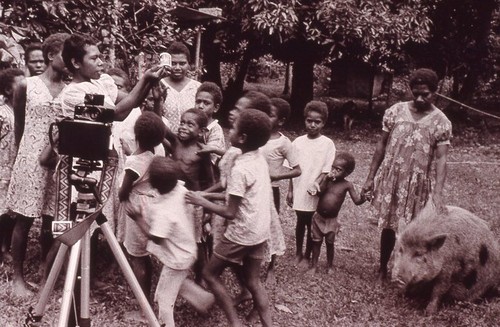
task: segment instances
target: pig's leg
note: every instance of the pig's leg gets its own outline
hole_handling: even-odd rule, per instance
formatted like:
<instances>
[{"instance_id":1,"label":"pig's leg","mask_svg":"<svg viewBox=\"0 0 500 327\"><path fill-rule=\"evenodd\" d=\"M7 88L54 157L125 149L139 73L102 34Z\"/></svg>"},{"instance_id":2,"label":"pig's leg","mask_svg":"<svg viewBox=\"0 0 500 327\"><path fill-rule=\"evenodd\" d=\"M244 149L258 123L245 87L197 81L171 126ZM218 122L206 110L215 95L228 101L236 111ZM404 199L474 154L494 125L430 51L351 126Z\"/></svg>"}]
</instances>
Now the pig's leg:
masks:
<instances>
[{"instance_id":1,"label":"pig's leg","mask_svg":"<svg viewBox=\"0 0 500 327\"><path fill-rule=\"evenodd\" d=\"M448 292L451 287L451 276L444 276L440 275L435 283L432 292L430 301L427 306L425 310L426 315L431 315L437 312L441 301L444 295Z\"/></svg>"}]
</instances>

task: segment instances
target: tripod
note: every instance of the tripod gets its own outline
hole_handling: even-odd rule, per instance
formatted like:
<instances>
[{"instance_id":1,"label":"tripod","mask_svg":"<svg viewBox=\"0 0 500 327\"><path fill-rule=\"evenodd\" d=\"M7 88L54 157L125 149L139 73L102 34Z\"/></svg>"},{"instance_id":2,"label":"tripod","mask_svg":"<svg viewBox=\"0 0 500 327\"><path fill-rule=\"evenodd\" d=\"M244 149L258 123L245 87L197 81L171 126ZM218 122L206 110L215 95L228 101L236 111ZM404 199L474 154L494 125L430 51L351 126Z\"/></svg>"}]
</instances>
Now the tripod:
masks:
<instances>
[{"instance_id":1,"label":"tripod","mask_svg":"<svg viewBox=\"0 0 500 327\"><path fill-rule=\"evenodd\" d=\"M75 285L79 264L81 265L80 308L78 326L85 327L91 327L89 298L90 290L90 249L91 225L95 221L103 233L109 245L147 320L150 326L159 327L160 325L127 260L106 219L101 213L102 203L98 191L103 189L103 182L106 178L105 174L114 175L114 171L105 164L100 168L96 167L93 161L80 160L77 173L72 170L73 158L68 156L62 156L61 161L62 165L59 169L62 178L67 177L69 188L62 191L64 202L71 199L71 185L75 187L78 192L76 206L76 225L71 221L55 221L53 227L54 234L60 234L56 239L61 243L46 282L40 294L37 304L30 309L23 326L32 327L34 323L41 321L51 292L52 292L63 265L66 260L66 253L70 251L63 292L58 323L58 327L67 327L72 305L72 297ZM100 182L93 178L87 176L89 172L94 170L102 170ZM70 207L61 209L71 212ZM97 201L101 206L97 209Z\"/></svg>"}]
</instances>

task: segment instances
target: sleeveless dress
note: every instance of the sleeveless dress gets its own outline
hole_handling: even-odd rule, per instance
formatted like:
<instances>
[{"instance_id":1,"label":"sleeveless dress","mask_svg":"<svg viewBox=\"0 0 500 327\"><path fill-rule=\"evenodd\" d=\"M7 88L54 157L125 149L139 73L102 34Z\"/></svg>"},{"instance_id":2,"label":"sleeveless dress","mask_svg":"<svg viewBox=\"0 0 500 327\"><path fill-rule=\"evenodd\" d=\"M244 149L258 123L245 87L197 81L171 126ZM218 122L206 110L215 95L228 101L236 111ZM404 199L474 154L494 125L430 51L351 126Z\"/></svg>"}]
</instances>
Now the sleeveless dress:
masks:
<instances>
[{"instance_id":1,"label":"sleeveless dress","mask_svg":"<svg viewBox=\"0 0 500 327\"><path fill-rule=\"evenodd\" d=\"M11 179L12 169L17 153L17 148L14 133L14 113L12 108L8 104L0 105L0 214L7 212L6 199L9 184Z\"/></svg>"},{"instance_id":2,"label":"sleeveless dress","mask_svg":"<svg viewBox=\"0 0 500 327\"><path fill-rule=\"evenodd\" d=\"M52 177L53 171L39 165L39 157L44 148L49 145L49 127L51 123L55 122L57 117L62 115L61 104L59 96L53 98L48 88L39 76L26 78L27 85L26 92L27 96L26 101L25 128L20 142L17 156L14 164L6 202L11 210L24 216L35 218L45 214L53 215L55 202L55 184Z\"/></svg>"},{"instance_id":3,"label":"sleeveless dress","mask_svg":"<svg viewBox=\"0 0 500 327\"><path fill-rule=\"evenodd\" d=\"M385 156L375 180L374 198L372 202L379 220L379 227L401 231L420 211L428 200L431 189L431 172L433 167L434 153L438 144L450 144L452 133L451 121L436 107L426 116L418 120L413 119L410 110L410 102L397 103L386 111L383 120L383 130L390 133L386 148Z\"/></svg>"}]
</instances>

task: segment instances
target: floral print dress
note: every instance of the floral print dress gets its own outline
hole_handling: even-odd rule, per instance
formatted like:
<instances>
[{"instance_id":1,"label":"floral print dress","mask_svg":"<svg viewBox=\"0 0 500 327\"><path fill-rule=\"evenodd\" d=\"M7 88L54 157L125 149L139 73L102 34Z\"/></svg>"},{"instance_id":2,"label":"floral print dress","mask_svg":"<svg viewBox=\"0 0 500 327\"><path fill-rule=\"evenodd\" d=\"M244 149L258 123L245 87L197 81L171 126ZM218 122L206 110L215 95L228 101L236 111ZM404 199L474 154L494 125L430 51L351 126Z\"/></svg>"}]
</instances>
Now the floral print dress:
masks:
<instances>
[{"instance_id":1,"label":"floral print dress","mask_svg":"<svg viewBox=\"0 0 500 327\"><path fill-rule=\"evenodd\" d=\"M0 105L0 214L7 212L6 203L5 201L12 172L12 167L16 158L17 150L14 133L14 113L12 108L8 104Z\"/></svg>"},{"instance_id":2,"label":"floral print dress","mask_svg":"<svg viewBox=\"0 0 500 327\"><path fill-rule=\"evenodd\" d=\"M379 227L391 229L396 231L401 230L419 213L426 203L431 191L431 172L436 146L443 144L450 144L452 133L451 123L447 118L438 108L434 107L430 113L418 120L414 119L410 111L411 102L401 102L386 110L383 120L383 130L389 133L384 159L376 177L373 203L376 213L379 218Z\"/></svg>"}]
</instances>

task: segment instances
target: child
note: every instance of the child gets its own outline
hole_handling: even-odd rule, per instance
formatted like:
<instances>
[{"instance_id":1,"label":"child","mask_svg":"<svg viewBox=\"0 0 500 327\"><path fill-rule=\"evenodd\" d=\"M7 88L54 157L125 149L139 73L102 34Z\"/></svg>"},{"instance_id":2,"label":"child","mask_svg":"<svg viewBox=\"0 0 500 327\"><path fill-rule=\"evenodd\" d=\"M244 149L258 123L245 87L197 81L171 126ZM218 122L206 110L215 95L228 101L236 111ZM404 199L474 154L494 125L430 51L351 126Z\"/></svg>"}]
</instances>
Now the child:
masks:
<instances>
[{"instance_id":1,"label":"child","mask_svg":"<svg viewBox=\"0 0 500 327\"><path fill-rule=\"evenodd\" d=\"M144 215L144 211L155 194L149 183L149 165L155 156L154 151L154 147L161 143L165 135L165 126L160 117L156 114L152 112L143 112L134 125L134 130L137 144L137 148L133 154L127 158L124 169L125 173L123 179L118 195L127 216L125 225L124 246L130 256L130 261L131 267L148 299L151 286L152 266L151 260L146 249L147 241L147 236L134 221L140 219Z\"/></svg>"},{"instance_id":2,"label":"child","mask_svg":"<svg viewBox=\"0 0 500 327\"><path fill-rule=\"evenodd\" d=\"M212 82L203 82L197 91L195 98L195 108L203 110L208 117L207 132L204 136L204 141L205 145L202 147L211 154L212 163L215 165L216 163L224 153L226 149L225 140L223 130L216 119L212 117L219 109L222 102L222 93L220 87L216 84Z\"/></svg>"},{"instance_id":3,"label":"child","mask_svg":"<svg viewBox=\"0 0 500 327\"><path fill-rule=\"evenodd\" d=\"M210 157L207 153L203 154L199 153L201 146L199 142L208 120L207 116L201 109L188 109L181 115L180 124L177 133L177 137L172 145L172 158L178 162L182 173L181 179L185 181L187 189L194 191L199 191L208 187L215 183L213 171ZM199 249L198 256L194 269L196 276L196 281L201 283L201 272L204 262L207 257L209 250L204 244L203 227L207 222L202 221L204 217L202 209L198 207L193 212L194 216L196 241Z\"/></svg>"},{"instance_id":4,"label":"child","mask_svg":"<svg viewBox=\"0 0 500 327\"><path fill-rule=\"evenodd\" d=\"M8 213L6 199L7 192L11 177L13 165L17 154L17 144L15 138L15 116L13 104L14 92L16 84L25 77L22 70L14 68L8 68L0 73L0 94L4 96L4 104L0 105L0 264L4 258L10 257L9 253L12 233L15 223L14 219Z\"/></svg>"},{"instance_id":5,"label":"child","mask_svg":"<svg viewBox=\"0 0 500 327\"><path fill-rule=\"evenodd\" d=\"M331 170L321 183L318 191L319 199L318 205L315 213L312 218L312 222L311 229L313 245L310 272L317 272L318 261L322 242L324 237L327 251L327 274L331 273L333 268L334 247L335 235L339 232L340 225L337 220L338 214L348 192L355 205L360 205L366 201L365 197L356 191L352 183L344 178L351 174L355 167L355 158L350 154L345 152L341 152L336 155Z\"/></svg>"},{"instance_id":6,"label":"child","mask_svg":"<svg viewBox=\"0 0 500 327\"><path fill-rule=\"evenodd\" d=\"M279 181L283 179L288 179L299 176L301 172L297 157L293 149L291 141L285 136L279 132L282 127L289 116L291 110L288 102L280 98L271 98L272 106L270 116L272 129L270 139L260 150L262 154L266 159L269 166L269 173L271 178L274 204L278 214L280 210L280 196ZM270 237L271 260L267 270L266 282L274 283L275 279L274 270L276 255L283 255L285 249L284 238ZM279 217L275 217L278 219L271 219L271 234L276 237L280 231L282 235ZM283 164L286 158L291 169L285 168ZM284 242L273 242L282 239Z\"/></svg>"},{"instance_id":7,"label":"child","mask_svg":"<svg viewBox=\"0 0 500 327\"><path fill-rule=\"evenodd\" d=\"M155 157L150 164L150 183L152 187L158 194L150 202L147 209L146 219L140 218L137 222L147 234L150 240L146 249L159 260L163 265L155 293L155 300L158 304L160 321L167 326L174 326L173 309L178 294L180 294L200 311L207 312L209 308L215 301L214 296L187 278L190 269L196 258L197 250L194 233L194 225L185 202L185 196L187 189L176 179L180 174L180 168L178 163L169 158L161 157Z\"/></svg>"},{"instance_id":8,"label":"child","mask_svg":"<svg viewBox=\"0 0 500 327\"><path fill-rule=\"evenodd\" d=\"M228 317L231 326L243 326L238 318L232 299L220 279L220 275L226 267L236 264L241 265L245 275L243 282L251 293L263 326L272 326L267 294L260 281L260 267L264 254L265 244L270 235L271 203L271 187L268 166L258 149L268 141L272 129L268 115L253 109L247 109L239 115L230 131L229 137L232 145L240 149L242 154L235 160L227 181L227 201L225 205L214 204L198 193L190 192L186 195L188 202L199 205L227 219L228 225L222 239L214 249L214 253L203 272L204 277Z\"/></svg>"},{"instance_id":9,"label":"child","mask_svg":"<svg viewBox=\"0 0 500 327\"><path fill-rule=\"evenodd\" d=\"M304 110L306 134L295 139L292 143L298 156L301 170L301 175L291 180L289 190L287 197L287 202L296 212L297 218L296 233L296 254L298 265L307 267L311 252L311 220L317 206L318 198L315 196L318 190L318 184L329 171L335 156L335 146L332 140L321 134L323 128L328 116L328 109L325 103L318 101L311 101L306 106ZM307 227L307 237L305 255L302 251L303 239Z\"/></svg>"}]
</instances>

